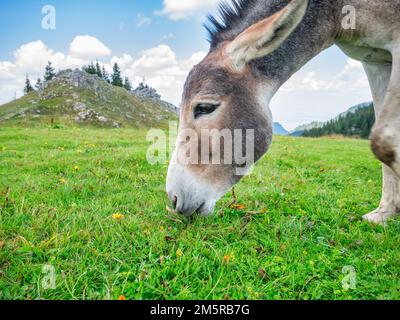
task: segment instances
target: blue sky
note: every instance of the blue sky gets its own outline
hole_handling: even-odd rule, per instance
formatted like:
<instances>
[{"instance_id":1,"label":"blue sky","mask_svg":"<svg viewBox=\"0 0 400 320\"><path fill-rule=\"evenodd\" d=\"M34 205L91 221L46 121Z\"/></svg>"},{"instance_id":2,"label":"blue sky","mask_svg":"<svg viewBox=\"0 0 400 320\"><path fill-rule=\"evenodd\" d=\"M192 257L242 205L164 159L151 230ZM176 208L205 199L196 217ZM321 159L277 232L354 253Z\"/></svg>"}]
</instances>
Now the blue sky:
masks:
<instances>
[{"instance_id":1,"label":"blue sky","mask_svg":"<svg viewBox=\"0 0 400 320\"><path fill-rule=\"evenodd\" d=\"M21 45L30 41L40 39L50 47L66 52L71 41L76 35L87 34L94 36L109 46L116 55L128 52L134 53L157 45L162 38L170 34L174 34L175 38L167 40L179 57L187 56L194 52L207 49L206 35L200 19L184 19L172 21L164 16L154 14L162 10L163 4L161 0L149 0L145 1L139 0L65 0L49 1L29 0L15 0L11 1L0 1L0 27L2 31L0 35L0 60L11 58L13 51ZM43 16L41 12L43 6L50 4L55 6L57 15L57 28L53 31L42 30L41 21ZM151 27L144 28L137 26L141 19L138 14L142 14L152 20Z\"/></svg>"},{"instance_id":2,"label":"blue sky","mask_svg":"<svg viewBox=\"0 0 400 320\"><path fill-rule=\"evenodd\" d=\"M49 0L45 1L33 0L0 1L0 103L6 102L21 95L26 72L33 79L40 77L47 60L52 60L57 69L77 67L93 59L98 59L108 68L116 61L122 66L124 74L130 77L134 83L138 83L143 77L162 94L163 98L174 103L179 104L183 83L187 74L193 65L201 60L209 49L203 24L206 12L214 12L218 0L115 0L111 1L105 0ZM331 48L313 60L289 81L273 100L271 106L274 118L291 130L298 125L313 121L325 121L354 105L371 99L367 82L360 64L349 59L337 48ZM56 8L56 30L46 30L42 29L42 7L50 4Z\"/></svg>"}]
</instances>

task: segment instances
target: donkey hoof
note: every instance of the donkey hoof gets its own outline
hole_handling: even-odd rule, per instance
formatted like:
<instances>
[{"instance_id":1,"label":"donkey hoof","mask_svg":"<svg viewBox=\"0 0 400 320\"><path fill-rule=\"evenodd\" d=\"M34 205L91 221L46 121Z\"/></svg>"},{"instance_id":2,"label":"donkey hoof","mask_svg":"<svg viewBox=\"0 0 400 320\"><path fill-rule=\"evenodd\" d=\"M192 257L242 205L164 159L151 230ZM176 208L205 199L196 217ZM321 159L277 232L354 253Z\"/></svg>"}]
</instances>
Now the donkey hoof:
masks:
<instances>
[{"instance_id":1,"label":"donkey hoof","mask_svg":"<svg viewBox=\"0 0 400 320\"><path fill-rule=\"evenodd\" d=\"M368 214L363 216L363 219L373 224L380 225L385 225L387 221L395 216L396 214L395 212L387 211L386 211L382 209L378 209Z\"/></svg>"}]
</instances>

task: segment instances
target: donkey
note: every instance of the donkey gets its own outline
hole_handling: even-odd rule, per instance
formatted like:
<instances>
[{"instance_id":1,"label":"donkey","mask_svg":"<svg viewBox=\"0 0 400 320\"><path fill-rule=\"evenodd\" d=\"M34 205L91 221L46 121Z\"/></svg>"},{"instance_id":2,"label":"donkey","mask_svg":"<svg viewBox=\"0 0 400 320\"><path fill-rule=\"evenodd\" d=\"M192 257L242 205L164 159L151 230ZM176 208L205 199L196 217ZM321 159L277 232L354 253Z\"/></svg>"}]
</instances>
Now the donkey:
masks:
<instances>
[{"instance_id":1,"label":"donkey","mask_svg":"<svg viewBox=\"0 0 400 320\"><path fill-rule=\"evenodd\" d=\"M207 27L210 34L210 51L203 61L192 69L188 77L183 91L178 138L167 175L167 193L177 212L190 216L196 212L205 215L211 214L217 201L233 186L240 181L244 174L238 174L236 169L244 164L233 161L227 164L183 163L179 159L178 152L186 150L195 142L184 134L186 128L196 132L200 138L202 129L254 129L254 162L260 159L269 149L272 139L272 118L269 105L271 99L277 91L288 79L311 59L335 43L351 58L361 61L367 74L373 96L376 116L376 122L371 135L372 150L383 165L383 195L379 208L364 216L365 220L375 223L383 223L400 212L400 113L400 0L231 0L231 4L222 4L220 8L221 20L211 16ZM344 6L353 6L356 14L356 29L343 28ZM192 147L200 153L202 147L211 142L206 140Z\"/></svg>"}]
</instances>

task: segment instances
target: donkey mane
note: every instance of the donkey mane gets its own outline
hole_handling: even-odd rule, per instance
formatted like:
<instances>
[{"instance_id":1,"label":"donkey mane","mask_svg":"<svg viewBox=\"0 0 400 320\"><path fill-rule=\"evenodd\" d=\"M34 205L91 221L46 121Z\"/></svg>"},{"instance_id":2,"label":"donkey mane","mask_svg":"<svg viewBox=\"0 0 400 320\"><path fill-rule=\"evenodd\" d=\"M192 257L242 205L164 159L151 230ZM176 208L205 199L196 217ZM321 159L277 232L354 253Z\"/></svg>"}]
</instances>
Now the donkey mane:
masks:
<instances>
[{"instance_id":1,"label":"donkey mane","mask_svg":"<svg viewBox=\"0 0 400 320\"><path fill-rule=\"evenodd\" d=\"M255 5L258 0L229 0L219 4L218 10L218 14L216 16L209 14L207 21L204 25L208 33L208 39L212 47L216 46L216 45L222 41L222 34L230 29L239 23L244 17L247 12Z\"/></svg>"},{"instance_id":2,"label":"donkey mane","mask_svg":"<svg viewBox=\"0 0 400 320\"><path fill-rule=\"evenodd\" d=\"M287 5L291 0L221 0L217 15L209 15L207 20L204 25L208 33L208 39L211 45L211 48L215 48L222 42L226 40L231 40L248 27L266 17L275 13ZM317 0L324 2L333 0Z\"/></svg>"},{"instance_id":3,"label":"donkey mane","mask_svg":"<svg viewBox=\"0 0 400 320\"><path fill-rule=\"evenodd\" d=\"M308 10L302 22L297 28L286 40L279 48L263 58L257 59L252 62L252 66L266 76L284 82L289 79L299 66L303 65L328 46L333 45L325 39L331 39L333 34L335 36L339 27L342 0L309 0ZM208 39L210 43L210 51L217 49L221 43L232 40L249 27L267 17L271 16L288 5L293 0L223 0L219 7L219 14L215 15L209 15L207 21L204 26L208 31ZM373 0L362 0L367 3Z\"/></svg>"}]
</instances>

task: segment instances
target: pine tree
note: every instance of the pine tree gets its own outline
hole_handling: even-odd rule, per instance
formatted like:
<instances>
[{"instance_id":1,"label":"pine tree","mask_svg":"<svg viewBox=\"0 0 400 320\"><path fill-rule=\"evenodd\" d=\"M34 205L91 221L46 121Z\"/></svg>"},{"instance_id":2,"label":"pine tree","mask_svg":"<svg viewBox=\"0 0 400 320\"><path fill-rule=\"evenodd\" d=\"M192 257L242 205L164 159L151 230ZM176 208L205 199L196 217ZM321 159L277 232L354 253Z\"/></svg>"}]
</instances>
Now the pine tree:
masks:
<instances>
[{"instance_id":1,"label":"pine tree","mask_svg":"<svg viewBox=\"0 0 400 320\"><path fill-rule=\"evenodd\" d=\"M306 130L303 134L303 136L310 137L318 137L335 134L340 134L346 136L353 136L362 138L367 139L370 134L375 121L375 115L373 105L372 103L369 107L359 109L354 112L350 112L345 115L337 119L327 122L323 127Z\"/></svg>"},{"instance_id":2,"label":"pine tree","mask_svg":"<svg viewBox=\"0 0 400 320\"><path fill-rule=\"evenodd\" d=\"M124 87L127 91L131 91L132 90L132 86L130 81L128 77L125 77L124 83Z\"/></svg>"},{"instance_id":3,"label":"pine tree","mask_svg":"<svg viewBox=\"0 0 400 320\"><path fill-rule=\"evenodd\" d=\"M52 80L56 75L55 69L52 66L52 62L49 61L46 67L45 68L45 72L44 79L46 82Z\"/></svg>"},{"instance_id":4,"label":"pine tree","mask_svg":"<svg viewBox=\"0 0 400 320\"><path fill-rule=\"evenodd\" d=\"M102 71L99 63L97 59L96 61L96 67L95 65L96 70L96 73L99 78L102 78Z\"/></svg>"},{"instance_id":5,"label":"pine tree","mask_svg":"<svg viewBox=\"0 0 400 320\"><path fill-rule=\"evenodd\" d=\"M96 75L97 73L96 67L93 62L93 61L88 65L83 67L82 69L89 74Z\"/></svg>"},{"instance_id":6,"label":"pine tree","mask_svg":"<svg viewBox=\"0 0 400 320\"><path fill-rule=\"evenodd\" d=\"M42 82L40 78L38 78L35 85L36 90L40 90L42 87Z\"/></svg>"},{"instance_id":7,"label":"pine tree","mask_svg":"<svg viewBox=\"0 0 400 320\"><path fill-rule=\"evenodd\" d=\"M109 75L105 69L104 65L103 64L102 71L102 79L108 83L111 83L109 76Z\"/></svg>"},{"instance_id":8,"label":"pine tree","mask_svg":"<svg viewBox=\"0 0 400 320\"><path fill-rule=\"evenodd\" d=\"M28 74L26 74L26 78L24 90L25 94L27 94L33 91L34 91L34 89L31 84Z\"/></svg>"},{"instance_id":9,"label":"pine tree","mask_svg":"<svg viewBox=\"0 0 400 320\"><path fill-rule=\"evenodd\" d=\"M121 72L119 67L117 63L115 63L113 67L113 72L111 77L112 79L112 83L114 86L123 87L123 81L121 76Z\"/></svg>"}]
</instances>

